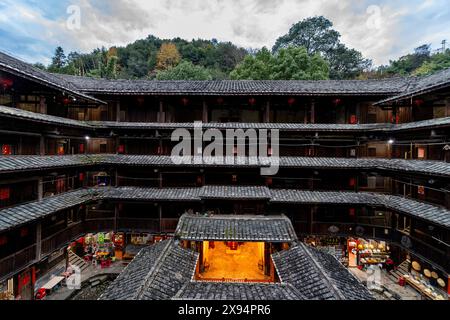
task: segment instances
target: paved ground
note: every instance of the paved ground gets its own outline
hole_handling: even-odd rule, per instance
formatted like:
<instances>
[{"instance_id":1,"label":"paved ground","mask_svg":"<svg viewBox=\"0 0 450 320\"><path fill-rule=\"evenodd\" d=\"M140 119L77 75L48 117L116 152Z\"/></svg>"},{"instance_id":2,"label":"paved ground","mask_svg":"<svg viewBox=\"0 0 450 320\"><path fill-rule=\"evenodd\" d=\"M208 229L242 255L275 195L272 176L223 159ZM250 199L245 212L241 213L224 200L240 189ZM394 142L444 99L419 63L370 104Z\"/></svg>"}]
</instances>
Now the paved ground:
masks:
<instances>
[{"instance_id":1,"label":"paved ground","mask_svg":"<svg viewBox=\"0 0 450 320\"><path fill-rule=\"evenodd\" d=\"M109 274L118 274L122 271L125 266L121 261L119 261L112 264L110 268L101 269L99 265L98 267L91 266L81 273L81 281L84 282L96 276L104 275ZM36 288L38 288L47 282L54 275L60 275L65 269L65 262L63 262L54 267L52 270L38 280L36 282ZM56 291L50 295L46 297L46 300L65 300L69 298L75 291L67 288L66 286L62 286ZM86 297L95 297L100 289L105 289L102 283L94 292L90 292L86 293ZM83 299L82 295L78 295ZM108 282L106 280L106 285Z\"/></svg>"},{"instance_id":2,"label":"paved ground","mask_svg":"<svg viewBox=\"0 0 450 320\"><path fill-rule=\"evenodd\" d=\"M389 300L393 299L385 291L399 295L401 298L401 300L421 300L422 298L420 294L415 290L409 286L401 286L391 280L388 276L386 271L382 269L381 273L381 277L380 281L381 287L385 287L384 288L383 292L372 291L376 299L381 300ZM368 276L367 272L360 270L356 268L349 268L349 271L355 275L355 276L366 284Z\"/></svg>"}]
</instances>

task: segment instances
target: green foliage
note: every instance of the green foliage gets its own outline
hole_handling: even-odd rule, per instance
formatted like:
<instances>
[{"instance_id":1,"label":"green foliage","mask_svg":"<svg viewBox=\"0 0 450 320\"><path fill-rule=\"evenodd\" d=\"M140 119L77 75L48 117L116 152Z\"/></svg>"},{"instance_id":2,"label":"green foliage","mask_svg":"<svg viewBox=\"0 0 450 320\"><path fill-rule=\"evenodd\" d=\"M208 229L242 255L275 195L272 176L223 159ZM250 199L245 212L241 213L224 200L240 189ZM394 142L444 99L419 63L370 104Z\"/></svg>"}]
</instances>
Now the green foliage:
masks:
<instances>
[{"instance_id":1,"label":"green foliage","mask_svg":"<svg viewBox=\"0 0 450 320\"><path fill-rule=\"evenodd\" d=\"M159 80L212 80L213 78L209 70L201 66L197 66L192 63L188 61L183 61L176 66L163 71L158 71L156 78Z\"/></svg>"},{"instance_id":2,"label":"green foliage","mask_svg":"<svg viewBox=\"0 0 450 320\"><path fill-rule=\"evenodd\" d=\"M431 74L444 69L449 68L450 68L450 49L448 49L443 53L438 53L431 56L429 60L424 62L420 67L415 70L414 70L413 74L419 76Z\"/></svg>"},{"instance_id":3,"label":"green foliage","mask_svg":"<svg viewBox=\"0 0 450 320\"><path fill-rule=\"evenodd\" d=\"M265 48L256 53L255 56L247 56L244 60L231 74L231 79L264 80L311 80L328 79L329 69L328 65L324 59L318 54L308 55L307 50L302 47L289 47L280 49L277 53L273 55Z\"/></svg>"},{"instance_id":4,"label":"green foliage","mask_svg":"<svg viewBox=\"0 0 450 320\"><path fill-rule=\"evenodd\" d=\"M328 61L330 68L330 77L333 79L350 79L355 77L371 66L372 62L364 58L361 53L353 49L350 49L340 42L341 35L336 30L332 29L333 25L331 21L322 16L305 19L293 25L287 34L277 39L272 51L276 52L282 49L290 46L299 47L304 47L309 55L320 54L324 59Z\"/></svg>"}]
</instances>

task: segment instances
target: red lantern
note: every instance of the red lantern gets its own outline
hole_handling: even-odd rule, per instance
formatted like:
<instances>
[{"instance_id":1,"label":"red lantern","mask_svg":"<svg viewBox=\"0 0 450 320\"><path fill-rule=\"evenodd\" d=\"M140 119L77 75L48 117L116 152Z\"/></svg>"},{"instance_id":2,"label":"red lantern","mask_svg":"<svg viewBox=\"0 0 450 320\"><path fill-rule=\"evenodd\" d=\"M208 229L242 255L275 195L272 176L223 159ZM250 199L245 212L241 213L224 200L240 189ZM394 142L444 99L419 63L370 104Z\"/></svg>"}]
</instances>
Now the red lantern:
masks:
<instances>
[{"instance_id":1,"label":"red lantern","mask_svg":"<svg viewBox=\"0 0 450 320\"><path fill-rule=\"evenodd\" d=\"M354 178L350 178L349 182L349 186L352 187L354 187L356 183L356 179Z\"/></svg>"},{"instance_id":2,"label":"red lantern","mask_svg":"<svg viewBox=\"0 0 450 320\"><path fill-rule=\"evenodd\" d=\"M79 143L79 153L84 153L85 151L85 146L82 142L80 145Z\"/></svg>"},{"instance_id":3,"label":"red lantern","mask_svg":"<svg viewBox=\"0 0 450 320\"><path fill-rule=\"evenodd\" d=\"M0 237L0 246L7 244L8 240L6 236L4 235Z\"/></svg>"},{"instance_id":4,"label":"red lantern","mask_svg":"<svg viewBox=\"0 0 450 320\"><path fill-rule=\"evenodd\" d=\"M254 98L250 98L248 101L249 105L253 106L254 105L256 104L256 99Z\"/></svg>"},{"instance_id":5,"label":"red lantern","mask_svg":"<svg viewBox=\"0 0 450 320\"><path fill-rule=\"evenodd\" d=\"M2 187L4 188L0 188L0 200L8 200L10 197L10 188L8 187Z\"/></svg>"},{"instance_id":6,"label":"red lantern","mask_svg":"<svg viewBox=\"0 0 450 320\"><path fill-rule=\"evenodd\" d=\"M414 101L414 105L416 105L418 107L422 106L424 104L424 100L422 99L417 99L415 100Z\"/></svg>"},{"instance_id":7,"label":"red lantern","mask_svg":"<svg viewBox=\"0 0 450 320\"><path fill-rule=\"evenodd\" d=\"M182 97L181 102L183 105L183 106L187 106L189 103L189 99L187 98L183 98Z\"/></svg>"},{"instance_id":8,"label":"red lantern","mask_svg":"<svg viewBox=\"0 0 450 320\"><path fill-rule=\"evenodd\" d=\"M224 103L224 99L222 97L218 97L220 98L217 98L216 102L217 100L217 104L222 105Z\"/></svg>"},{"instance_id":9,"label":"red lantern","mask_svg":"<svg viewBox=\"0 0 450 320\"><path fill-rule=\"evenodd\" d=\"M11 145L2 145L2 155L10 155L12 154L12 150Z\"/></svg>"},{"instance_id":10,"label":"red lantern","mask_svg":"<svg viewBox=\"0 0 450 320\"><path fill-rule=\"evenodd\" d=\"M68 98L64 98L63 101L64 106L65 105L69 105L70 103L70 99Z\"/></svg>"},{"instance_id":11,"label":"red lantern","mask_svg":"<svg viewBox=\"0 0 450 320\"><path fill-rule=\"evenodd\" d=\"M349 216L355 216L355 209L354 208L350 208L349 211Z\"/></svg>"},{"instance_id":12,"label":"red lantern","mask_svg":"<svg viewBox=\"0 0 450 320\"><path fill-rule=\"evenodd\" d=\"M288 100L288 104L289 106L293 106L295 104L296 100L295 98L289 98Z\"/></svg>"},{"instance_id":13,"label":"red lantern","mask_svg":"<svg viewBox=\"0 0 450 320\"><path fill-rule=\"evenodd\" d=\"M7 89L11 88L13 85L13 80L4 78L0 78L0 86L4 89L6 90Z\"/></svg>"},{"instance_id":14,"label":"red lantern","mask_svg":"<svg viewBox=\"0 0 450 320\"><path fill-rule=\"evenodd\" d=\"M273 179L271 177L267 177L269 178L266 178L266 184L267 186L271 186L273 182Z\"/></svg>"},{"instance_id":15,"label":"red lantern","mask_svg":"<svg viewBox=\"0 0 450 320\"><path fill-rule=\"evenodd\" d=\"M333 104L336 106L340 105L342 102L342 100L338 98L337 98L333 100Z\"/></svg>"},{"instance_id":16,"label":"red lantern","mask_svg":"<svg viewBox=\"0 0 450 320\"><path fill-rule=\"evenodd\" d=\"M82 181L80 182L84 181L85 177L84 173L79 173L79 181Z\"/></svg>"},{"instance_id":17,"label":"red lantern","mask_svg":"<svg viewBox=\"0 0 450 320\"><path fill-rule=\"evenodd\" d=\"M125 151L125 146L123 145L119 145L118 148L118 152L119 154L123 154Z\"/></svg>"},{"instance_id":18,"label":"red lantern","mask_svg":"<svg viewBox=\"0 0 450 320\"><path fill-rule=\"evenodd\" d=\"M357 124L358 121L356 115L351 115L350 118L350 124Z\"/></svg>"}]
</instances>

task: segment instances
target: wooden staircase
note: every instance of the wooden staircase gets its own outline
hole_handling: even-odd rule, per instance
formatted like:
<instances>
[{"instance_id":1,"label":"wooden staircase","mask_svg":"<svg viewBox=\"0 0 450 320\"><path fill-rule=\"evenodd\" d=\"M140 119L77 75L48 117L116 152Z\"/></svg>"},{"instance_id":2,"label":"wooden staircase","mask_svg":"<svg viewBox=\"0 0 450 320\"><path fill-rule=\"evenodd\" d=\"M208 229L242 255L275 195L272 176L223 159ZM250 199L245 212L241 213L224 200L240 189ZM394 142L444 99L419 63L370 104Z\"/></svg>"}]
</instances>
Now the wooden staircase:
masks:
<instances>
[{"instance_id":1,"label":"wooden staircase","mask_svg":"<svg viewBox=\"0 0 450 320\"><path fill-rule=\"evenodd\" d=\"M409 261L407 260L403 261L398 267L393 270L389 272L388 277L393 281L396 283L398 283L400 277L404 275L409 273L408 270Z\"/></svg>"},{"instance_id":2,"label":"wooden staircase","mask_svg":"<svg viewBox=\"0 0 450 320\"><path fill-rule=\"evenodd\" d=\"M80 268L81 273L90 267L91 266L80 257L71 250L68 250L69 260L69 265L72 265L77 267Z\"/></svg>"}]
</instances>

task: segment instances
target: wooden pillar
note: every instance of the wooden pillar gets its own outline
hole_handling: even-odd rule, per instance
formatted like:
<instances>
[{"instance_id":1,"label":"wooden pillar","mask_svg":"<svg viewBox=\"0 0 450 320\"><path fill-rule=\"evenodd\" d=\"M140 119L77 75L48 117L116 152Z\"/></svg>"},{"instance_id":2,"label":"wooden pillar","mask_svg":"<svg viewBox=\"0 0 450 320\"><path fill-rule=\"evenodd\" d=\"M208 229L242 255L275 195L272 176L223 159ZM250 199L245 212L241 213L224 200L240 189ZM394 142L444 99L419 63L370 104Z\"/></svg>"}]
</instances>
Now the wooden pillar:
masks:
<instances>
[{"instance_id":1,"label":"wooden pillar","mask_svg":"<svg viewBox=\"0 0 450 320\"><path fill-rule=\"evenodd\" d=\"M310 108L311 107L310 111L311 123L314 124L315 122L315 100L313 99L311 100L311 104Z\"/></svg>"},{"instance_id":2,"label":"wooden pillar","mask_svg":"<svg viewBox=\"0 0 450 320\"><path fill-rule=\"evenodd\" d=\"M117 232L118 228L119 210L120 212L119 208L119 204L115 204L114 219L114 231Z\"/></svg>"},{"instance_id":3,"label":"wooden pillar","mask_svg":"<svg viewBox=\"0 0 450 320\"><path fill-rule=\"evenodd\" d=\"M159 232L162 233L163 231L162 213L162 208L161 204L158 204L158 208L159 224Z\"/></svg>"},{"instance_id":4,"label":"wooden pillar","mask_svg":"<svg viewBox=\"0 0 450 320\"><path fill-rule=\"evenodd\" d=\"M19 138L17 152L18 155L22 155L23 150L22 145L23 147L23 141L22 136L19 136Z\"/></svg>"},{"instance_id":5,"label":"wooden pillar","mask_svg":"<svg viewBox=\"0 0 450 320\"><path fill-rule=\"evenodd\" d=\"M159 104L158 121L160 123L165 123L164 105L164 104L162 99L159 100Z\"/></svg>"},{"instance_id":6,"label":"wooden pillar","mask_svg":"<svg viewBox=\"0 0 450 320\"><path fill-rule=\"evenodd\" d=\"M208 106L205 100L203 100L203 106L202 119L203 123L207 123L209 122L208 115Z\"/></svg>"},{"instance_id":7,"label":"wooden pillar","mask_svg":"<svg viewBox=\"0 0 450 320\"><path fill-rule=\"evenodd\" d=\"M47 109L46 100L44 96L40 96L39 105L39 112L43 114L47 114Z\"/></svg>"},{"instance_id":8,"label":"wooden pillar","mask_svg":"<svg viewBox=\"0 0 450 320\"><path fill-rule=\"evenodd\" d=\"M42 238L42 226L40 222L38 222L36 226L36 250L35 257L36 255L36 260L39 261L41 260L41 256Z\"/></svg>"},{"instance_id":9,"label":"wooden pillar","mask_svg":"<svg viewBox=\"0 0 450 320\"><path fill-rule=\"evenodd\" d=\"M159 172L159 178L158 176L159 184L159 188L163 188L163 179L162 174L163 173Z\"/></svg>"},{"instance_id":10,"label":"wooden pillar","mask_svg":"<svg viewBox=\"0 0 450 320\"><path fill-rule=\"evenodd\" d=\"M266 123L270 123L270 101L267 101L265 110L264 121Z\"/></svg>"},{"instance_id":11,"label":"wooden pillar","mask_svg":"<svg viewBox=\"0 0 450 320\"><path fill-rule=\"evenodd\" d=\"M43 179L42 177L38 179L37 183L37 187L38 201L41 201L43 198Z\"/></svg>"},{"instance_id":12,"label":"wooden pillar","mask_svg":"<svg viewBox=\"0 0 450 320\"><path fill-rule=\"evenodd\" d=\"M39 147L39 155L43 156L44 154L45 156L45 139L43 135L40 136Z\"/></svg>"},{"instance_id":13,"label":"wooden pillar","mask_svg":"<svg viewBox=\"0 0 450 320\"><path fill-rule=\"evenodd\" d=\"M119 99L116 103L116 122L120 122L121 121L120 116L120 109L121 111L120 105L120 101Z\"/></svg>"},{"instance_id":14,"label":"wooden pillar","mask_svg":"<svg viewBox=\"0 0 450 320\"><path fill-rule=\"evenodd\" d=\"M310 210L310 215L309 224L310 234L313 234L313 230L314 218L315 208L316 210L315 206L312 206Z\"/></svg>"}]
</instances>

